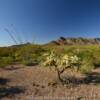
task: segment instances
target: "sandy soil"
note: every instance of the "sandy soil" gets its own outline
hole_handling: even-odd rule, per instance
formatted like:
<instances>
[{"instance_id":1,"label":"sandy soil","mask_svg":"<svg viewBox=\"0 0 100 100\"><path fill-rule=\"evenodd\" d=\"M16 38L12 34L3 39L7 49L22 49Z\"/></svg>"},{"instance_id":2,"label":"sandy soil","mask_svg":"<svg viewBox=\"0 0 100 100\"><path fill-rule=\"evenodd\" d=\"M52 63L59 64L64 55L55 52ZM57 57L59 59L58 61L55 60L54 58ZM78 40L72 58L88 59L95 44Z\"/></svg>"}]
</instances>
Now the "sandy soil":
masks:
<instances>
[{"instance_id":1,"label":"sandy soil","mask_svg":"<svg viewBox=\"0 0 100 100\"><path fill-rule=\"evenodd\" d=\"M62 76L63 78L70 77L70 85L65 84L64 86L59 82L57 78L56 73L54 70L50 70L49 68L45 68L38 66L30 66L30 67L19 65L14 65L14 67L9 67L5 69L0 69L0 100L100 100L100 69L97 69L93 71L90 75L86 76L80 75L78 72L77 74L69 70L66 71Z\"/></svg>"}]
</instances>

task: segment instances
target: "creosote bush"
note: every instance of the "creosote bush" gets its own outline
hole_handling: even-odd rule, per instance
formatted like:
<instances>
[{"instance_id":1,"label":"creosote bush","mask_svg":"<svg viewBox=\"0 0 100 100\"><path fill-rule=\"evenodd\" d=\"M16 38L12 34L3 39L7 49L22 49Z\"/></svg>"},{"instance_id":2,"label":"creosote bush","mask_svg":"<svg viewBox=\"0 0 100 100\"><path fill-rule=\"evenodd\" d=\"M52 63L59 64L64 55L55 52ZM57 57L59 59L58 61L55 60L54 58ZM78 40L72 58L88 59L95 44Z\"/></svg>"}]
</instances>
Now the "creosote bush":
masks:
<instances>
[{"instance_id":1,"label":"creosote bush","mask_svg":"<svg viewBox=\"0 0 100 100\"><path fill-rule=\"evenodd\" d=\"M16 61L20 63L26 65L30 65L28 66L32 65L39 64L39 63L41 60L42 55L41 57L42 53L43 51L44 53L44 49L43 49L39 46L27 45L29 46L25 46L21 48L15 53L15 57Z\"/></svg>"},{"instance_id":2,"label":"creosote bush","mask_svg":"<svg viewBox=\"0 0 100 100\"><path fill-rule=\"evenodd\" d=\"M80 58L81 64L79 68L80 71L85 74L86 73L88 73L92 71L93 68L94 70L94 64L93 53L87 50L83 50L85 51L80 51L78 55Z\"/></svg>"},{"instance_id":3,"label":"creosote bush","mask_svg":"<svg viewBox=\"0 0 100 100\"><path fill-rule=\"evenodd\" d=\"M13 60L11 57L4 57L0 58L0 67L4 67L8 65L12 64Z\"/></svg>"},{"instance_id":4,"label":"creosote bush","mask_svg":"<svg viewBox=\"0 0 100 100\"><path fill-rule=\"evenodd\" d=\"M86 74L90 72L94 69L94 66L92 62L90 61L88 61L84 60L81 65L80 68L81 73Z\"/></svg>"}]
</instances>

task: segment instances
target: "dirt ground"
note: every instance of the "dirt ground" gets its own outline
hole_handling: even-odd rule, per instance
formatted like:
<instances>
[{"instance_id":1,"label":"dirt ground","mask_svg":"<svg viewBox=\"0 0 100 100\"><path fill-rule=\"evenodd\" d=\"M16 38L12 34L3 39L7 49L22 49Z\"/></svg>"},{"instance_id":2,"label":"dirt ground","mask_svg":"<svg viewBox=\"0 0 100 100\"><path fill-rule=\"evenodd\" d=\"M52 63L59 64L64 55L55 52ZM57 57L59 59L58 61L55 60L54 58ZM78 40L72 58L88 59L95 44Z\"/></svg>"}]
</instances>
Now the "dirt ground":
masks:
<instances>
[{"instance_id":1,"label":"dirt ground","mask_svg":"<svg viewBox=\"0 0 100 100\"><path fill-rule=\"evenodd\" d=\"M38 66L30 66L30 67L19 65L13 65L15 66L11 66L4 69L0 69L0 100L100 100L100 69L98 68L88 75L81 75L78 73L73 72L70 70L68 70L61 76L66 79L66 78L70 80L68 82L71 84L65 84L64 86L58 81L56 73L54 70L50 70L49 68L45 68Z\"/></svg>"}]
</instances>

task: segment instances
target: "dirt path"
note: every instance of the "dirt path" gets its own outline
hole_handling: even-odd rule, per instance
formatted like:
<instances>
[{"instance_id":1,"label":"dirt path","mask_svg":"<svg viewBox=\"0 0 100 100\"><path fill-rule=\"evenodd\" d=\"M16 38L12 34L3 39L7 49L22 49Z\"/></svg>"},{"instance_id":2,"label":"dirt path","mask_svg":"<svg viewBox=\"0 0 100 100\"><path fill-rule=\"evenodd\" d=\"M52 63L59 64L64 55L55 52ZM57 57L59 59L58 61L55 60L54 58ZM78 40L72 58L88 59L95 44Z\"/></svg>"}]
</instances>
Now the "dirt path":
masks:
<instances>
[{"instance_id":1,"label":"dirt path","mask_svg":"<svg viewBox=\"0 0 100 100\"><path fill-rule=\"evenodd\" d=\"M39 67L39 66L28 67L17 65L15 69L14 70L8 69L0 69L0 100L62 100L94 100L95 97L95 100L100 100L100 83L92 84L93 82L96 83L93 80L89 83L84 83L86 84L81 83L75 86L69 87L63 86L58 83L57 77L55 71L52 71L48 68ZM95 78L100 79L99 75L100 73L100 69L97 69L92 72L98 74ZM68 73L67 71L66 73Z\"/></svg>"}]
</instances>

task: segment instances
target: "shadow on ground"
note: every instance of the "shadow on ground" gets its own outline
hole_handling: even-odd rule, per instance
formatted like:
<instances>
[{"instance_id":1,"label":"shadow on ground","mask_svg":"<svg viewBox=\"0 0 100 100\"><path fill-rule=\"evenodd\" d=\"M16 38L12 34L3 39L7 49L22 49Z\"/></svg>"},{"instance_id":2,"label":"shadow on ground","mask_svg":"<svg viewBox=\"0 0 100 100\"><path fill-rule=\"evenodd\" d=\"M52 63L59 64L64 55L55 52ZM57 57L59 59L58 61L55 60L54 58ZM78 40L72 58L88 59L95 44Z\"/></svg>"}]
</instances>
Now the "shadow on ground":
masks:
<instances>
[{"instance_id":1,"label":"shadow on ground","mask_svg":"<svg viewBox=\"0 0 100 100\"><path fill-rule=\"evenodd\" d=\"M9 83L10 80L6 78L0 78L0 85L6 85L8 81Z\"/></svg>"},{"instance_id":2,"label":"shadow on ground","mask_svg":"<svg viewBox=\"0 0 100 100\"><path fill-rule=\"evenodd\" d=\"M85 83L90 84L88 83L99 84L100 82L100 73L94 72L87 74L85 78L84 79Z\"/></svg>"},{"instance_id":3,"label":"shadow on ground","mask_svg":"<svg viewBox=\"0 0 100 100\"><path fill-rule=\"evenodd\" d=\"M12 97L16 95L17 94L24 93L25 90L24 87L19 86L15 86L15 87L1 88L0 89L0 98L6 97L10 97L8 96Z\"/></svg>"},{"instance_id":4,"label":"shadow on ground","mask_svg":"<svg viewBox=\"0 0 100 100\"><path fill-rule=\"evenodd\" d=\"M91 72L93 73L86 74L86 76L82 78L76 78L75 76L71 76L63 77L65 82L65 84L72 84L76 86L76 85L85 84L89 85L90 84L97 85L95 84L100 84L100 73L95 72Z\"/></svg>"},{"instance_id":5,"label":"shadow on ground","mask_svg":"<svg viewBox=\"0 0 100 100\"><path fill-rule=\"evenodd\" d=\"M0 98L9 97L9 96L12 97L17 94L24 93L25 89L24 87L20 86L15 86L11 87L6 84L9 82L10 82L10 80L5 78L0 78Z\"/></svg>"}]
</instances>

